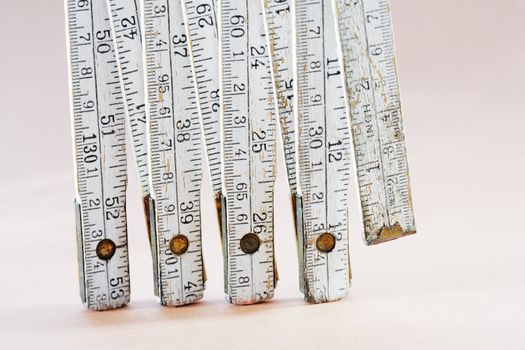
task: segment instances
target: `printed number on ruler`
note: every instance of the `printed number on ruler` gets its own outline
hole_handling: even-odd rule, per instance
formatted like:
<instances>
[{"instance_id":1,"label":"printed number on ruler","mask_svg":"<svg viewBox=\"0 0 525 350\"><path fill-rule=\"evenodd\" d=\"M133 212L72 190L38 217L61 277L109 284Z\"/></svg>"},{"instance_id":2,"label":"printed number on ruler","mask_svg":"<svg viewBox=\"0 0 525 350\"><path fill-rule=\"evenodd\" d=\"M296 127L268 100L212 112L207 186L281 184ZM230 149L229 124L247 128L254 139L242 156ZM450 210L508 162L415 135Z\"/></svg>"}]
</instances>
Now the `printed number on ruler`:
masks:
<instances>
[{"instance_id":1,"label":"printed number on ruler","mask_svg":"<svg viewBox=\"0 0 525 350\"><path fill-rule=\"evenodd\" d=\"M340 299L347 295L350 282L350 273L348 243L348 229L347 194L349 187L350 163L348 153L351 141L349 133L348 119L346 115L342 72L338 58L334 19L330 0L297 0L295 9L296 35L296 69L295 73L296 99L296 112L299 137L299 181L303 202L304 231L301 243L303 250L300 254L302 268L303 292L307 301L315 303L327 302Z\"/></svg>"},{"instance_id":2,"label":"printed number on ruler","mask_svg":"<svg viewBox=\"0 0 525 350\"><path fill-rule=\"evenodd\" d=\"M181 0L184 12L191 57L194 73L205 138L213 190L218 200L222 185L221 166L220 107L219 76L219 61L217 19L217 3L213 0Z\"/></svg>"},{"instance_id":3,"label":"printed number on ruler","mask_svg":"<svg viewBox=\"0 0 525 350\"><path fill-rule=\"evenodd\" d=\"M224 161L224 193L226 197L226 208L227 242L226 286L229 300L236 304L251 304L271 299L274 293L276 274L274 270L273 225L273 190L275 178L275 119L273 85L271 77L267 39L265 33L262 2L257 1L257 7L252 0L223 0L221 4L221 83L223 103Z\"/></svg>"},{"instance_id":4,"label":"printed number on ruler","mask_svg":"<svg viewBox=\"0 0 525 350\"><path fill-rule=\"evenodd\" d=\"M142 43L138 0L107 0L110 11L111 21L115 43L116 55L119 66L120 77L124 96L129 125L131 130L135 156L144 198L149 195L148 167L146 123L146 115Z\"/></svg>"},{"instance_id":5,"label":"printed number on ruler","mask_svg":"<svg viewBox=\"0 0 525 350\"><path fill-rule=\"evenodd\" d=\"M293 77L292 44L292 25L290 0L262 0L265 7L265 15L273 66L273 75L278 106L280 126L289 185L292 196L295 196L297 192L296 173L295 132L295 127L293 118Z\"/></svg>"},{"instance_id":6,"label":"printed number on ruler","mask_svg":"<svg viewBox=\"0 0 525 350\"><path fill-rule=\"evenodd\" d=\"M106 1L68 0L67 5L72 111L74 132L77 203L77 229L81 291L83 301L89 309L104 310L119 307L128 303L130 298L125 195L127 181L124 107L119 80Z\"/></svg>"},{"instance_id":7,"label":"printed number on ruler","mask_svg":"<svg viewBox=\"0 0 525 350\"><path fill-rule=\"evenodd\" d=\"M394 41L388 0L333 0L338 14L338 26L346 75L346 88L349 102L359 186L365 231L365 239L368 244L376 244L402 237L416 232L411 196L407 160L395 59Z\"/></svg>"},{"instance_id":8,"label":"printed number on ruler","mask_svg":"<svg viewBox=\"0 0 525 350\"><path fill-rule=\"evenodd\" d=\"M156 218L157 264L156 291L162 304L168 306L177 306L192 303L202 298L205 279L202 257L200 213L200 187L202 174L201 147L201 129L187 39L183 20L182 7L180 1L156 0L145 0L146 61L150 127L151 178Z\"/></svg>"}]
</instances>

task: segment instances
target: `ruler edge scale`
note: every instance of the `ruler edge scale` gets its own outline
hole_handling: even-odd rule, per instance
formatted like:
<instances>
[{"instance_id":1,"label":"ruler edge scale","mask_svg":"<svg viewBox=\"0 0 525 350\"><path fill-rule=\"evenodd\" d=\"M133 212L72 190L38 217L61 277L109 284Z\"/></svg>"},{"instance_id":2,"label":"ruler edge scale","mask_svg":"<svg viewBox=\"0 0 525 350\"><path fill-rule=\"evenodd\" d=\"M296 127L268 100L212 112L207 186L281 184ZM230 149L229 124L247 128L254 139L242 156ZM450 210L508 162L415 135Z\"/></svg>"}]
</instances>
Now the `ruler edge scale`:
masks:
<instances>
[{"instance_id":1,"label":"ruler edge scale","mask_svg":"<svg viewBox=\"0 0 525 350\"><path fill-rule=\"evenodd\" d=\"M272 233L273 275L273 284L274 294L278 284L279 278L279 274L277 265L275 243L275 212L275 189L277 177L277 161L280 153L283 161L289 189L291 196L297 196L297 190L293 191L291 188L290 179L288 173L288 168L286 160L283 137L281 133L281 128L279 106L279 96L274 73L273 46L271 41L267 17L266 6L269 0L263 0L259 2L261 14L265 41L268 62L270 66L268 70L270 81L270 87L273 92L267 96L270 96L270 103L273 98L273 117L274 131L273 160L272 164L273 169L272 198ZM281 146L281 152L279 152L278 139L282 139ZM274 297L273 295L270 300Z\"/></svg>"},{"instance_id":2,"label":"ruler edge scale","mask_svg":"<svg viewBox=\"0 0 525 350\"><path fill-rule=\"evenodd\" d=\"M328 6L331 8L333 19L333 29L332 33L335 37L335 41L336 45L334 49L339 60L339 68L341 71L341 77L340 81L345 108L345 115L347 119L348 131L348 146L345 150L345 153L348 158L348 165L349 177L347 180L347 196L346 205L347 213L346 211L347 219L347 233L346 246L347 252L348 286L346 295L341 298L342 299L348 296L352 287L352 267L350 250L351 244L351 219L350 212L351 210L349 202L351 197L352 187L351 174L354 166L353 161L353 136L351 131L350 112L347 107L347 101L345 83L346 82L344 64L340 50L341 44L338 28L338 14L337 10L334 6L335 0L323 0L329 2Z\"/></svg>"},{"instance_id":3,"label":"ruler edge scale","mask_svg":"<svg viewBox=\"0 0 525 350\"><path fill-rule=\"evenodd\" d=\"M149 239L152 258L153 289L154 295L159 303L161 298L160 292L159 269L158 246L157 223L157 213L153 189L152 172L152 153L150 149L152 144L151 133L151 118L150 114L151 106L148 88L147 46L146 14L146 0L138 0L140 7L140 24L142 29L141 33L142 47L142 56L141 58L143 67L146 119L146 139L148 151L147 157L148 161L148 184L150 192L145 200L145 207L148 211L146 215L147 219L147 227L149 235Z\"/></svg>"},{"instance_id":4,"label":"ruler edge scale","mask_svg":"<svg viewBox=\"0 0 525 350\"><path fill-rule=\"evenodd\" d=\"M157 237L155 219L156 216L155 203L151 196L152 186L150 175L151 153L149 145L150 141L148 109L149 103L146 88L146 81L145 42L144 19L143 12L144 0L127 0L121 6L134 6L133 12L137 20L137 28L140 34L140 55L137 59L137 63L142 66L142 92L144 104L144 116L146 120L143 141L146 145L146 154L145 159L147 171L147 185L143 186L141 178L139 163L138 150L135 144L135 136L132 129L131 121L131 117L129 113L128 98L125 87L123 72L123 67L118 46L117 29L115 25L115 17L113 13L112 6L113 0L105 0L107 4L109 17L111 28L113 41L115 48L115 56L119 73L120 84L123 97L126 133L130 142L135 166L137 179L141 194L148 239L150 246L150 251L152 258L154 276L157 276L157 260L156 256L158 249L155 242ZM157 279L154 277L155 295L156 293Z\"/></svg>"},{"instance_id":5,"label":"ruler edge scale","mask_svg":"<svg viewBox=\"0 0 525 350\"><path fill-rule=\"evenodd\" d=\"M115 47L116 58L119 74L121 89L124 101L126 121L126 126L127 134L130 138L131 147L135 166L137 169L136 174L141 191L144 203L146 205L146 199L149 195L151 191L149 180L149 148L147 147L147 154L145 158L148 162L146 166L148 170L148 176L147 187L143 187L141 183L141 176L139 172L138 162L139 158L137 154L137 150L134 144L134 136L131 127L131 123L127 98L127 94L125 90L125 85L123 77L123 72L118 45L113 13L111 7L111 2L115 0L105 0L107 4L109 13L109 18L111 26L112 36ZM142 55L138 58L138 62L143 65L143 60L142 60L144 44L142 40L144 36L143 32L141 8L142 0L127 0L136 4L136 15L138 23L137 26L140 32L141 48ZM146 135L147 133L147 121L146 119ZM147 134L143 141L147 141ZM144 72L142 76L146 76ZM144 88L147 84L143 84ZM146 95L144 91L144 98ZM147 210L146 206L144 209Z\"/></svg>"},{"instance_id":6,"label":"ruler edge scale","mask_svg":"<svg viewBox=\"0 0 525 350\"><path fill-rule=\"evenodd\" d=\"M222 93L220 83L221 79L220 56L220 13L221 0L207 0L214 4L215 19L215 27L217 42L217 78L219 85L219 118L218 122L219 128L219 158L220 162L218 175L220 188L215 192L213 181L213 170L211 166L208 149L207 140L202 109L201 95L199 91L199 84L196 71L192 38L189 20L187 0L179 0L181 4L186 34L188 38L188 46L193 79L201 131L201 146L203 155L202 159L208 167L209 182L212 190L219 229L219 234L224 267L227 263L226 230L225 214L226 216L226 198L223 193L224 184L223 151L222 110ZM224 288L225 294L227 289L226 282L226 268L223 268L224 274ZM204 271L204 283L207 279L205 269ZM203 170L203 181L205 176ZM138 0L142 2L145 0Z\"/></svg>"},{"instance_id":7,"label":"ruler edge scale","mask_svg":"<svg viewBox=\"0 0 525 350\"><path fill-rule=\"evenodd\" d=\"M225 95L223 87L224 76L223 49L224 44L222 32L223 30L223 0L217 0L217 17L218 19L217 32L219 59L220 102L220 113L221 153L223 157L221 164L222 175L221 206L222 237L224 238L224 278L225 296L228 302L234 305L255 305L271 301L274 298L278 280L278 275L275 252L275 190L277 151L276 139L279 127L274 123L278 122L277 101L275 95L275 87L273 79L273 68L269 66L268 71L270 81L269 85L274 92L268 95L270 102L273 100L273 122L268 124L270 128L273 123L274 128L273 162L272 163L274 178L272 186L272 236L273 272L273 286L269 287L269 292L267 298L260 300L255 300L250 303L234 303L229 291L229 261L230 257L228 245L229 236L228 223L227 197L226 193L225 150L224 116L225 112L225 106L224 99ZM266 54L269 64L273 64L269 41L265 16L265 7L263 3L258 0L259 9L265 38ZM250 11L247 4L246 10L247 15ZM245 34L249 36L249 29ZM247 52L247 61L249 60L249 56ZM233 2L237 0L229 0ZM246 39L248 43L250 39ZM247 74L249 78L249 70ZM248 3L249 0L244 0Z\"/></svg>"},{"instance_id":8,"label":"ruler edge scale","mask_svg":"<svg viewBox=\"0 0 525 350\"><path fill-rule=\"evenodd\" d=\"M126 262L126 272L128 283L126 287L128 292L124 295L125 299L121 302L116 304L107 303L104 307L97 307L89 304L88 291L88 285L87 281L84 237L82 207L79 183L79 175L77 161L76 122L74 95L73 90L74 86L72 52L72 40L70 24L71 16L69 8L69 4L71 0L63 0L64 30L65 34L68 84L68 91L70 130L71 140L73 147L73 153L74 196L75 218L75 231L77 250L77 268L79 284L79 292L82 303L88 310L99 312L107 311L125 307L131 302L131 281L127 221L127 204L126 200L127 194L127 181L123 192L124 202L123 206L126 226L124 230L126 254L125 258ZM106 6L111 36L111 40L114 46L114 33L112 33L109 4L104 0ZM123 137L126 144L126 118L124 114L123 123ZM90 4L90 14L93 19L93 8ZM126 168L125 173L127 179L127 155L125 159ZM113 47L113 55L116 61L116 51ZM94 31L94 20L92 19L92 31ZM93 70L96 70L96 60L94 60L94 65ZM122 91L119 91L122 99L124 99ZM117 61L114 67L118 69ZM94 38L91 45L95 45Z\"/></svg>"},{"instance_id":9,"label":"ruler edge scale","mask_svg":"<svg viewBox=\"0 0 525 350\"><path fill-rule=\"evenodd\" d=\"M83 304L86 304L85 282L84 253L84 247L83 243L81 222L82 218L81 209L81 205L78 200L80 198L78 182L78 172L75 147L76 143L74 106L73 87L73 76L72 57L71 53L72 47L71 42L69 4L69 0L63 0L62 2L64 7L63 14L65 19L64 22L64 29L66 45L67 72L68 76L68 90L69 116L71 145L73 146L72 157L74 184L74 200L76 240L77 250L77 263L79 286L79 295Z\"/></svg>"},{"instance_id":10,"label":"ruler edge scale","mask_svg":"<svg viewBox=\"0 0 525 350\"><path fill-rule=\"evenodd\" d=\"M64 27L66 35L66 41L68 80L69 117L70 121L71 144L73 145L72 159L74 178L74 200L76 240L77 250L77 262L79 289L79 295L83 304L88 308L86 295L85 268L85 260L82 225L82 212L78 180L79 176L76 155L76 149L75 120L73 96L73 74L71 49L72 51L71 38L69 24L69 5L68 0L63 0L64 6L65 23Z\"/></svg>"},{"instance_id":11,"label":"ruler edge scale","mask_svg":"<svg viewBox=\"0 0 525 350\"><path fill-rule=\"evenodd\" d=\"M418 233L415 216L408 158L408 150L404 125L400 84L398 72L396 44L391 4L391 0L384 0L387 6L389 31L392 37L392 50L393 66L395 74L398 104L398 108L400 116L398 125L402 133L403 137L404 156L406 168L408 199L413 224L411 228L403 229L398 223L390 226L384 226L379 229L378 238L374 240L368 238L371 233L367 233L364 216L364 210L363 201L361 197L361 188L357 174L354 175L354 186L357 190L357 198L360 220L362 224L361 235L361 239L366 246L376 246L391 242L407 237L413 236ZM355 145L356 139L353 132L352 113L349 90L347 82L348 76L344 52L340 26L341 20L341 14L339 8L339 0L329 0L331 3L335 19L334 23L337 40L337 48L339 56L342 60L341 69L344 74L344 86L346 107L349 120L350 135L352 140L350 156L355 173L358 173L357 152ZM380 0L358 0L364 6L364 2L377 2ZM382 239L382 231L387 230L387 237ZM367 46L367 52L370 47ZM365 25L363 20L363 27Z\"/></svg>"},{"instance_id":12,"label":"ruler edge scale","mask_svg":"<svg viewBox=\"0 0 525 350\"><path fill-rule=\"evenodd\" d=\"M268 102L273 104L273 123L269 123L268 128L272 128L270 124L273 124L273 131L274 137L271 156L272 158L272 167L273 179L271 191L272 207L272 220L271 224L272 228L272 245L273 267L273 290L270 297L266 300L263 300L263 302L269 301L273 299L278 285L279 275L277 265L275 245L275 212L275 188L277 177L277 170L278 144L277 140L280 135L280 125L277 89L275 85L272 48L269 31L268 24L266 17L266 8L263 2L259 2L259 7L265 42L267 60L270 66L267 70L270 82L268 87L271 89L271 93L267 94ZM282 154L284 160L284 144L282 144ZM285 160L285 173L288 174L288 171Z\"/></svg>"},{"instance_id":13,"label":"ruler edge scale","mask_svg":"<svg viewBox=\"0 0 525 350\"><path fill-rule=\"evenodd\" d=\"M184 19L185 31L188 38L189 57L191 62L192 69L192 73L197 104L199 112L201 132L202 136L203 156L209 169L208 172L213 194L216 200L221 195L222 187L217 191L213 190L212 169L210 165L210 158L208 152L208 146L206 142L206 134L203 121L201 100L198 85L198 81L196 76L195 63L192 40L190 32L190 28L186 0L179 0L182 7L182 14ZM219 14L219 5L222 0L209 0L216 4L215 9L216 33L219 37L219 23L220 19ZM219 168L221 171L219 175L221 187L223 182L222 161L222 147L219 146L220 155L219 158L221 161ZM221 146L223 137L222 133L219 133L220 144ZM219 129L221 125L221 118L219 118ZM222 101L220 97L218 101ZM218 41L217 46L220 45ZM218 215L219 219L220 215ZM145 0L138 0L143 1ZM220 116L220 109L219 114Z\"/></svg>"},{"instance_id":14,"label":"ruler edge scale","mask_svg":"<svg viewBox=\"0 0 525 350\"><path fill-rule=\"evenodd\" d=\"M347 258L347 270L348 284L346 290L341 296L334 298L317 300L313 298L315 292L309 292L306 268L306 245L307 237L305 237L306 232L305 221L301 218L302 231L301 242L302 246L299 250L300 278L301 291L306 302L313 304L320 304L337 302L347 297L352 286L352 270L350 250L350 208L349 203L350 193L352 189L350 178L347 179L346 202L346 215L347 225L345 246ZM301 130L299 120L299 85L297 80L298 74L298 56L297 52L298 44L297 9L297 2L303 0L290 0L293 6L291 6L292 16L292 39L293 51L292 49L294 76L294 122L296 125L296 130L295 134L297 154L297 186L301 207L297 209L297 214L304 214L304 201L302 191L302 184L303 180L301 175L299 146ZM352 171L352 138L351 131L349 129L347 143L348 148L343 150L347 156L348 169L349 175ZM335 43L339 46L338 36L336 32L336 12L333 12L332 4L332 0L319 0L321 8L325 6L332 8L332 13L334 25L332 32L335 37ZM346 109L345 76L344 78L343 61L338 64L342 74L340 81L343 100L344 98L345 111L344 115L348 120L348 113ZM338 47L334 47L334 52L339 59ZM326 148L325 152L329 152Z\"/></svg>"},{"instance_id":15,"label":"ruler edge scale","mask_svg":"<svg viewBox=\"0 0 525 350\"><path fill-rule=\"evenodd\" d=\"M272 35L270 29L271 28L268 13L271 10L269 5L272 0L261 0L263 7L263 11L265 34L267 38L267 46L269 50L269 58L271 66L270 73L272 78L273 90L274 90L275 108L276 120L278 124L277 131L279 137L275 137L281 140L281 149L280 156L283 161L286 176L289 190L292 197L297 194L297 172L298 162L295 150L296 132L295 124L293 114L294 107L292 97L291 123L294 127L293 133L294 147L293 157L294 161L295 172L293 176L289 173L289 169L286 161L285 138L281 121L281 108L279 107L280 95L277 78L278 64L275 59L275 52L277 48L276 43L272 41ZM290 9L289 8L290 26L290 50L293 50L293 39L292 30L293 25L292 4L293 0L286 0ZM293 67L294 63L292 59L292 63L289 67L292 72L292 77L294 71ZM291 184L291 179L292 177L295 181L294 185Z\"/></svg>"},{"instance_id":16,"label":"ruler edge scale","mask_svg":"<svg viewBox=\"0 0 525 350\"><path fill-rule=\"evenodd\" d=\"M180 303L164 303L162 295L162 287L160 261L159 251L161 250L157 231L158 225L158 214L156 208L157 202L153 184L153 163L152 159L153 153L151 150L152 140L152 135L151 100L149 96L149 80L147 63L148 55L147 47L146 10L146 0L138 0L142 6L141 19L143 26L143 55L146 91L147 138L148 146L148 157L149 179L151 192L148 200L150 203L150 212L149 223L151 227L151 231L154 277L154 283L155 293L160 304L164 307L173 307L177 308L198 303L204 298L206 286L207 276L204 261L204 254L202 242L202 199L201 192L204 172L202 167L199 178L199 189L197 197L199 204L198 208L201 264L201 270L199 273L202 275L200 295L196 298L188 301L182 297ZM205 141L202 131L200 108L198 101L197 92L195 88L195 80L191 85L195 96L194 99L197 106L196 117L198 121L199 149L201 153L200 162L207 161L205 148L202 147ZM180 8L182 20L184 21L184 33L186 33L186 25L182 1L176 0L165 0L168 7L171 1L177 2ZM189 67L192 78L194 80L193 64L192 62ZM172 56L171 43L168 47L168 55ZM174 91L170 89L171 99L175 100ZM177 118L173 114L171 118L175 126ZM168 10L167 19L171 22L171 16ZM169 81L175 82L173 74ZM188 39L186 46L190 51ZM178 192L180 184L176 184ZM149 0L152 2L156 0Z\"/></svg>"},{"instance_id":17,"label":"ruler edge scale","mask_svg":"<svg viewBox=\"0 0 525 350\"><path fill-rule=\"evenodd\" d=\"M347 194L347 209L348 231L347 243L348 255L348 265L349 283L348 287L350 292L352 287L353 275L350 250L351 244L351 208L350 201L352 196L359 197L359 189L355 173L357 169L354 148L354 139L352 131L351 114L349 107L346 85L346 72L344 60L342 52L342 47L339 29L339 13L336 4L336 0L324 0L330 2L329 6L330 6L332 10L334 31L336 46L335 50L340 61L339 66L342 76L341 81L343 92L343 96L347 121L349 137L348 148L346 152L349 164L349 174ZM361 202L359 198L357 198L359 215L362 215ZM362 217L359 222L363 222Z\"/></svg>"},{"instance_id":18,"label":"ruler edge scale","mask_svg":"<svg viewBox=\"0 0 525 350\"><path fill-rule=\"evenodd\" d=\"M299 288L303 294L306 289L304 280L303 257L302 246L304 241L303 236L304 230L303 209L303 200L300 188L299 177L299 160L298 153L299 135L295 113L296 104L295 95L295 87L292 85L292 106L290 123L294 126L293 135L293 154L295 172L293 175L295 183L293 189L290 182L291 177L288 167L286 157L286 144L281 121L280 94L275 70L277 70L278 66L275 60L276 43L272 43L272 35L270 32L270 25L268 17L269 5L272 0L260 0L263 6L263 10L265 33L267 40L267 46L269 50L269 59L271 67L270 72L274 89L275 109L275 121L278 125L276 128L276 138L280 139L281 147L276 149L276 157L280 156L284 166L290 198L290 202L292 211L296 242L297 256L298 260ZM290 27L290 38L291 64L288 68L292 71L292 80L295 76L296 64L293 53L295 49L294 34L295 19L293 14L295 10L295 0L286 0L289 5ZM277 265L275 271L278 281Z\"/></svg>"},{"instance_id":19,"label":"ruler edge scale","mask_svg":"<svg viewBox=\"0 0 525 350\"><path fill-rule=\"evenodd\" d=\"M221 29L221 16L220 18L222 0L208 0L215 5L215 27L217 42L217 64L219 68L217 70L217 77L219 84L219 118L218 122L219 128L219 143L220 161L219 170L220 188L216 192L213 187L213 171L210 165L210 158L208 154L208 149L202 111L201 96L199 92L198 81L196 76L195 61L188 11L186 0L175 0L180 1L184 20L186 34L188 38L189 55L192 68L193 79L201 130L201 147L203 151L203 161L207 163L209 180L212 191L218 223L223 265L223 292L227 298L228 278L228 259L227 236L227 199L224 193L225 184L224 169L223 129L222 114L223 103L221 82L222 80L222 60L220 52L220 48L222 40L220 33ZM205 270L204 271L205 283L207 278Z\"/></svg>"},{"instance_id":20,"label":"ruler edge scale","mask_svg":"<svg viewBox=\"0 0 525 350\"><path fill-rule=\"evenodd\" d=\"M151 196L152 184L150 180L150 161L151 163L149 144L149 120L147 114L147 110L148 106L145 80L146 76L145 55L145 37L143 15L143 10L144 0L126 0L132 2L135 9L135 15L137 19L137 25L140 35L140 51L141 55L137 58L138 64L142 66L142 92L144 104L144 109L145 127L144 131L145 135L141 140L146 144L145 148L146 152L144 159L147 171L146 180L146 185L143 185L140 169L138 150L135 144L135 136L133 132L131 116L129 112L128 97L126 91L123 73L123 66L121 62L120 54L116 32L115 19L113 13L111 3L115 0L106 0L108 8L111 27L116 57L125 112L126 124L126 133L131 145L134 163L136 170L135 174L139 185L142 196L142 202L147 233L148 240L150 245L150 252L152 255L152 260L155 264L155 255L157 251L154 243L156 238L155 229L155 213L154 202Z\"/></svg>"},{"instance_id":21,"label":"ruler edge scale","mask_svg":"<svg viewBox=\"0 0 525 350\"><path fill-rule=\"evenodd\" d=\"M217 29L218 51L220 102L220 119L219 126L221 138L220 149L221 147L221 190L220 198L216 199L216 207L218 211L220 220L220 232L223 257L223 286L225 299L230 303L232 303L229 293L228 286L229 288L229 251L227 246L228 242L227 206L227 198L225 192L226 186L225 165L225 161L224 157L225 153L224 130L224 94L223 87L224 73L222 68L224 65L222 51L223 42L222 33L222 22L223 0L217 0Z\"/></svg>"},{"instance_id":22,"label":"ruler edge scale","mask_svg":"<svg viewBox=\"0 0 525 350\"><path fill-rule=\"evenodd\" d=\"M139 9L139 23L141 30L141 41L142 45L141 52L142 54L140 58L143 68L144 98L145 103L146 123L147 160L148 176L148 184L149 192L147 197L143 198L143 207L145 211L146 223L151 256L154 294L155 298L159 298L158 291L158 254L156 226L156 217L157 213L153 196L153 184L151 176L152 153L150 149L151 141L151 119L149 113L151 107L148 94L147 77L146 33L145 0L137 0Z\"/></svg>"},{"instance_id":23,"label":"ruler edge scale","mask_svg":"<svg viewBox=\"0 0 525 350\"><path fill-rule=\"evenodd\" d=\"M407 183L408 199L410 207L413 224L413 230L404 230L401 235L392 239L387 239L383 241L379 240L376 242L369 243L369 245L376 245L393 241L399 239L412 236L418 233L415 216L415 209L413 203L413 198L410 173L410 164L408 160L408 150L407 139L404 125L405 121L403 111L403 104L401 96L401 85L399 75L395 34L394 27L394 22L392 13L391 0L386 0L389 17L389 25L392 38L392 44L393 66L395 70L396 84L400 115L399 127L403 135L404 158L406 165ZM334 4L337 0L333 0Z\"/></svg>"},{"instance_id":24,"label":"ruler edge scale","mask_svg":"<svg viewBox=\"0 0 525 350\"><path fill-rule=\"evenodd\" d=\"M307 287L305 269L305 239L305 226L303 208L304 207L300 172L299 149L300 135L298 114L296 111L298 105L297 82L294 80L293 89L293 113L292 118L295 125L295 131L294 135L296 158L295 156L296 168L296 185L297 193L292 199L292 204L294 219L294 223L296 227L296 239L298 266L299 272L298 276L299 280L299 290L303 295L303 299L308 302L307 297ZM291 24L291 34L292 38L291 42L292 58L292 73L295 80L298 67L296 58L297 44L296 6L297 0L290 0ZM270 0L262 0L265 1L272 1Z\"/></svg>"}]
</instances>

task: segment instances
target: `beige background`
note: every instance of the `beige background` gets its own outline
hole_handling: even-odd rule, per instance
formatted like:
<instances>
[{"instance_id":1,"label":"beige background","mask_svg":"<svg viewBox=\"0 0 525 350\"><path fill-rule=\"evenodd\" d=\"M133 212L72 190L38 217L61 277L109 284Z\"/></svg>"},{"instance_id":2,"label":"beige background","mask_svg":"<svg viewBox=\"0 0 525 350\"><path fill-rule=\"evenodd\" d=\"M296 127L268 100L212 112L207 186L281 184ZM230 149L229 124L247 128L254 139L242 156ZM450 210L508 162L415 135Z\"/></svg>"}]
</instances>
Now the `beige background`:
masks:
<instances>
[{"instance_id":1,"label":"beige background","mask_svg":"<svg viewBox=\"0 0 525 350\"><path fill-rule=\"evenodd\" d=\"M525 70L525 3L521 0L392 0L414 198L419 235L379 247L367 248L361 242L361 227L356 210L356 197L352 197L351 253L354 276L351 295L342 302L317 306L305 305L298 291L296 251L283 166L279 164L276 198L277 211L276 226L277 257L281 278L274 302L256 306L238 307L227 305L222 296L222 264L216 220L207 177L203 188L204 248L209 280L205 300L198 305L177 309L160 308L153 297L151 264L134 167L130 171L128 208L132 282L132 303L128 308L100 314L83 310L78 295L73 202L73 181L63 11L62 1L0 1L0 161L0 349L162 349L166 348L291 349L525 349L525 197L525 119L523 114Z\"/></svg>"}]
</instances>

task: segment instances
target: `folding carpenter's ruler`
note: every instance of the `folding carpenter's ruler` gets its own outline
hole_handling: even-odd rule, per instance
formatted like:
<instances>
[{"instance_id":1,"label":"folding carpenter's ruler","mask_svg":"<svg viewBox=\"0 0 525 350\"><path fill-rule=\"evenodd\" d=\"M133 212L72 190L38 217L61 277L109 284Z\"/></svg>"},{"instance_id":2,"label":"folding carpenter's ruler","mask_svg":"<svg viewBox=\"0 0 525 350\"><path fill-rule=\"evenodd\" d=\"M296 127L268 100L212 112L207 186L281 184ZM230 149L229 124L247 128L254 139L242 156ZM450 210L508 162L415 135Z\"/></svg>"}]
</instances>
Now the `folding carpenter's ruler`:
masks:
<instances>
[{"instance_id":1,"label":"folding carpenter's ruler","mask_svg":"<svg viewBox=\"0 0 525 350\"><path fill-rule=\"evenodd\" d=\"M82 301L91 309L104 310L119 307L129 302L130 290L126 218L126 120L130 130L149 226L155 277L155 292L164 306L181 306L202 299L205 280L201 240L200 194L203 159L208 159L220 221L225 263L225 292L230 303L250 304L272 299L277 280L273 241L273 196L275 177L276 130L275 119L278 114L298 239L301 290L309 302L317 303L337 300L347 295L351 279L348 244L348 196L350 171L350 148L353 141L366 244L376 244L416 233L412 205L388 0L144 0L143 15L138 0L66 0L75 168L78 253Z\"/></svg>"},{"instance_id":2,"label":"folding carpenter's ruler","mask_svg":"<svg viewBox=\"0 0 525 350\"><path fill-rule=\"evenodd\" d=\"M350 274L348 240L348 219L347 196L349 188L350 164L348 153L351 141L349 133L348 119L345 110L343 75L338 55L333 12L330 0L295 0L295 80L296 115L298 128L299 172L299 189L302 196L302 210L303 234L299 236L300 261L303 292L307 301L315 303L327 302L337 300L347 295L350 283Z\"/></svg>"},{"instance_id":3,"label":"folding carpenter's ruler","mask_svg":"<svg viewBox=\"0 0 525 350\"><path fill-rule=\"evenodd\" d=\"M114 48L114 44L106 0L66 0L70 71L71 101L75 162L78 249L81 298L89 309L104 310L122 306L129 302L130 290L127 237L125 192L127 182L125 128L125 114Z\"/></svg>"},{"instance_id":4,"label":"folding carpenter's ruler","mask_svg":"<svg viewBox=\"0 0 525 350\"><path fill-rule=\"evenodd\" d=\"M148 106L152 194L152 200L155 211L155 227L152 231L156 235L155 260L155 269L156 293L162 304L168 306L178 306L192 303L202 298L205 280L201 243L200 190L202 172L201 127L188 41L184 22L181 2L177 0L145 0L144 13Z\"/></svg>"},{"instance_id":5,"label":"folding carpenter's ruler","mask_svg":"<svg viewBox=\"0 0 525 350\"><path fill-rule=\"evenodd\" d=\"M275 115L274 95L267 38L265 32L262 2L251 0L223 0L220 4L221 30L220 56L223 128L224 180L223 192L227 202L222 205L226 250L226 291L228 299L234 304L250 304L272 299L277 278L274 261L273 230L273 190L275 178Z\"/></svg>"},{"instance_id":6,"label":"folding carpenter's ruler","mask_svg":"<svg viewBox=\"0 0 525 350\"><path fill-rule=\"evenodd\" d=\"M405 141L402 120L389 1L385 0L333 0L336 8L339 33L346 76L346 88L352 127L357 174L365 231L365 240L367 244L376 244L416 233L408 171Z\"/></svg>"}]
</instances>

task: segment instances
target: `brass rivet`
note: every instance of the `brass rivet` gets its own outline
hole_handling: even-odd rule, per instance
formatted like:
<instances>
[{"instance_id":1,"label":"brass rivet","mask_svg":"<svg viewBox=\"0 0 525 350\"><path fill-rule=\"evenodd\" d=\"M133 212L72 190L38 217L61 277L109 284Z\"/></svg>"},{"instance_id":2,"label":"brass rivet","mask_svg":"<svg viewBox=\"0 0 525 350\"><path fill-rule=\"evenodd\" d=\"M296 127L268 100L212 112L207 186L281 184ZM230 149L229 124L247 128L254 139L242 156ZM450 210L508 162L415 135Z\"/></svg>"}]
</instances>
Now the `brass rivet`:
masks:
<instances>
[{"instance_id":1,"label":"brass rivet","mask_svg":"<svg viewBox=\"0 0 525 350\"><path fill-rule=\"evenodd\" d=\"M96 253L99 258L106 261L111 259L114 255L116 251L116 246L114 242L112 240L108 239L102 239L98 244L96 248Z\"/></svg>"},{"instance_id":2,"label":"brass rivet","mask_svg":"<svg viewBox=\"0 0 525 350\"><path fill-rule=\"evenodd\" d=\"M171 239L169 246L172 253L176 255L181 255L187 252L187 251L189 247L189 241L186 236L182 235L177 235Z\"/></svg>"},{"instance_id":3,"label":"brass rivet","mask_svg":"<svg viewBox=\"0 0 525 350\"><path fill-rule=\"evenodd\" d=\"M316 246L319 251L323 253L329 253L335 248L336 240L334 236L330 233L322 233L318 238L316 242Z\"/></svg>"},{"instance_id":4,"label":"brass rivet","mask_svg":"<svg viewBox=\"0 0 525 350\"><path fill-rule=\"evenodd\" d=\"M253 254L258 251L259 248L261 243L259 238L256 234L250 233L249 233L242 237L242 238L240 242L240 247L243 252L247 254Z\"/></svg>"}]
</instances>

